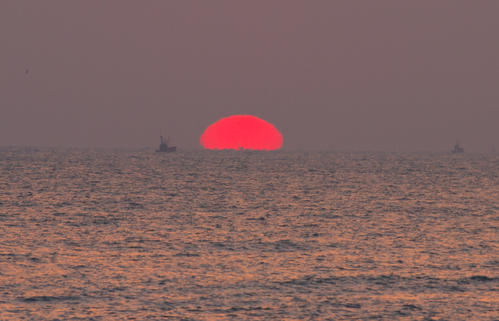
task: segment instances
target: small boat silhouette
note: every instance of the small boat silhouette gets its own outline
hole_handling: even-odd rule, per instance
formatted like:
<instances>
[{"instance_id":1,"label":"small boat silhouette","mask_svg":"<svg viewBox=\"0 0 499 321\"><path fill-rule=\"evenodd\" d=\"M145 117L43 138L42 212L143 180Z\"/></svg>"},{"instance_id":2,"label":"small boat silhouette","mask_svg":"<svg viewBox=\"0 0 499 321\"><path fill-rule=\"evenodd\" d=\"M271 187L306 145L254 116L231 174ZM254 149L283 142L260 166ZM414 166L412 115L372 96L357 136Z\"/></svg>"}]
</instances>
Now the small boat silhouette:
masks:
<instances>
[{"instance_id":1,"label":"small boat silhouette","mask_svg":"<svg viewBox=\"0 0 499 321\"><path fill-rule=\"evenodd\" d=\"M464 148L459 145L459 141L458 143L457 141L454 147L451 151L453 154L464 153Z\"/></svg>"},{"instance_id":2,"label":"small boat silhouette","mask_svg":"<svg viewBox=\"0 0 499 321\"><path fill-rule=\"evenodd\" d=\"M176 146L168 146L169 138L165 141L163 138L163 136L160 136L160 143L159 148L155 151L158 152L176 152Z\"/></svg>"}]
</instances>

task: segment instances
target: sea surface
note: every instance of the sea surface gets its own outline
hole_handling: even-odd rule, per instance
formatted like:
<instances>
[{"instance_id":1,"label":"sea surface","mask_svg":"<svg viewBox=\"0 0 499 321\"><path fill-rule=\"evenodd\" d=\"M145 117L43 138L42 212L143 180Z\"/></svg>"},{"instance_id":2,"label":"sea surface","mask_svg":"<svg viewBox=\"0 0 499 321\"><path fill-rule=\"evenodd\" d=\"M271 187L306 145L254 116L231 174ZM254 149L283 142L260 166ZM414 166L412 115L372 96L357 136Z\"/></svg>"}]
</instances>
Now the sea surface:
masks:
<instances>
[{"instance_id":1,"label":"sea surface","mask_svg":"<svg viewBox=\"0 0 499 321\"><path fill-rule=\"evenodd\" d=\"M499 155L407 153L233 152L198 151L161 154L148 150L126 151L2 148L0 152L0 320L499 320Z\"/></svg>"}]
</instances>

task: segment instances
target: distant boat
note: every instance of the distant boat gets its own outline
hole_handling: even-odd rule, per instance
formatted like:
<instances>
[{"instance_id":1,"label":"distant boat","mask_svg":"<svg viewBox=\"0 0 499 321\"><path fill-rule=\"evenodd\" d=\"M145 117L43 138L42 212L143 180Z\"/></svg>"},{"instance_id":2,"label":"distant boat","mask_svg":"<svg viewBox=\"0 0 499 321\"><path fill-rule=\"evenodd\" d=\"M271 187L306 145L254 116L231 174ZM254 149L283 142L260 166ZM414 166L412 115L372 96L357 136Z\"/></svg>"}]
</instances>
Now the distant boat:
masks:
<instances>
[{"instance_id":1,"label":"distant boat","mask_svg":"<svg viewBox=\"0 0 499 321\"><path fill-rule=\"evenodd\" d=\"M168 142L169 138L166 142L163 138L163 136L160 136L160 143L159 148L155 151L158 152L176 152L176 146L168 146Z\"/></svg>"},{"instance_id":2,"label":"distant boat","mask_svg":"<svg viewBox=\"0 0 499 321\"><path fill-rule=\"evenodd\" d=\"M454 147L451 151L453 154L464 153L464 148L459 145L459 141L458 143L457 141Z\"/></svg>"}]
</instances>

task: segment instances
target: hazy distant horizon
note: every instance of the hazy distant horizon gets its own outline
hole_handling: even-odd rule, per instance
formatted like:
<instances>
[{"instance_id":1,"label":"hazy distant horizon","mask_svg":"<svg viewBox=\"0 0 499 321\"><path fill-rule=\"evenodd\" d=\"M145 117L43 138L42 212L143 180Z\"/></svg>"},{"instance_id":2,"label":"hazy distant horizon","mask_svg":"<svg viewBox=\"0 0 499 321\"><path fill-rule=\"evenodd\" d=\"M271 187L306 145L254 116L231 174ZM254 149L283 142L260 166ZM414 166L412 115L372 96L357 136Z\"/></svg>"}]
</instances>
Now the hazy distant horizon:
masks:
<instances>
[{"instance_id":1,"label":"hazy distant horizon","mask_svg":"<svg viewBox=\"0 0 499 321\"><path fill-rule=\"evenodd\" d=\"M112 1L104 3L97 1L29 1L17 0L0 2L0 36L2 40L0 65L0 145L116 148L157 148L160 131L181 149L200 150L199 137L208 126L222 117L239 114L251 114L274 124L284 137L283 150L368 151L449 151L458 139L467 152L488 152L499 149L499 44L497 40L499 1L431 1L403 2L391 0L352 2L329 2L288 0L239 2L227 1Z\"/></svg>"},{"instance_id":2,"label":"hazy distant horizon","mask_svg":"<svg viewBox=\"0 0 499 321\"><path fill-rule=\"evenodd\" d=\"M177 146L177 153L187 152L188 153L198 152L217 153L243 153L247 152L264 153L277 153L281 152L286 153L358 153L368 153L405 154L451 154L451 150L453 146L445 150L387 150L365 149L315 149L283 148L271 151L243 149L239 150L226 149L220 150L211 150L205 149L200 146L196 148L184 148L175 144L171 144ZM146 146L86 146L56 145L0 145L0 151L11 150L28 150L32 149L41 151L52 150L60 150L103 151L103 152L110 151L138 152L141 151L154 152L159 147L154 145ZM498 154L499 151L491 148L490 150L480 151L467 151L465 148L465 154ZM164 157L171 157L172 154L161 156Z\"/></svg>"}]
</instances>

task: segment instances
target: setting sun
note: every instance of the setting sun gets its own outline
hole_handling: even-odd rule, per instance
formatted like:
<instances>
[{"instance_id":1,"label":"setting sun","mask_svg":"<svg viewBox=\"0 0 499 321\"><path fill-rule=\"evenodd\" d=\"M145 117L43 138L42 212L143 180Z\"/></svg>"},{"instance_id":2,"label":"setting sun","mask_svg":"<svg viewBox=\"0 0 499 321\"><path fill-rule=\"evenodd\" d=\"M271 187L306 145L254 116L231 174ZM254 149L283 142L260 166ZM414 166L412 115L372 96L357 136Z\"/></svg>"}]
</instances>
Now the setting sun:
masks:
<instances>
[{"instance_id":1,"label":"setting sun","mask_svg":"<svg viewBox=\"0 0 499 321\"><path fill-rule=\"evenodd\" d=\"M200 142L203 147L207 149L233 149L237 150L241 149L258 150L275 150L281 148L283 143L283 138L281 134L273 125L266 121L257 117L249 115L233 115L219 120L208 127L200 137Z\"/></svg>"}]
</instances>

